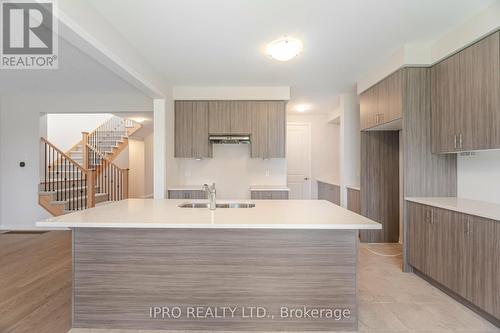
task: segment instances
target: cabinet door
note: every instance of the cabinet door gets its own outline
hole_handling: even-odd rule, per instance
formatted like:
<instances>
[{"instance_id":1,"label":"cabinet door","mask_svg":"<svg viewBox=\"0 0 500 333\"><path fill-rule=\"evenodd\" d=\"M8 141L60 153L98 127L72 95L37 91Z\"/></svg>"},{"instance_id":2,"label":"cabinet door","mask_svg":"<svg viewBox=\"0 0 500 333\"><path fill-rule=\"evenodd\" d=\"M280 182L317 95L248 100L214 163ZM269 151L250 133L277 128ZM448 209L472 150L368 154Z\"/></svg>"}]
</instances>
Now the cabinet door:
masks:
<instances>
[{"instance_id":1,"label":"cabinet door","mask_svg":"<svg viewBox=\"0 0 500 333\"><path fill-rule=\"evenodd\" d=\"M409 256L409 264L421 272L425 271L427 236L427 231L429 222L428 217L428 210L426 210L424 206L416 203L408 202L408 219L409 223L408 230Z\"/></svg>"},{"instance_id":2,"label":"cabinet door","mask_svg":"<svg viewBox=\"0 0 500 333\"><path fill-rule=\"evenodd\" d=\"M268 112L269 102L259 102L261 101L252 103L254 106L251 111L251 158L268 158Z\"/></svg>"},{"instance_id":3,"label":"cabinet door","mask_svg":"<svg viewBox=\"0 0 500 333\"><path fill-rule=\"evenodd\" d=\"M432 67L431 72L431 116L432 138L432 153L454 152L459 149L459 139L457 136L457 130L461 125L462 110L465 98L464 85L464 77L461 69L459 53L446 59Z\"/></svg>"},{"instance_id":4,"label":"cabinet door","mask_svg":"<svg viewBox=\"0 0 500 333\"><path fill-rule=\"evenodd\" d=\"M230 134L231 130L231 111L234 107L234 101L209 101L209 134Z\"/></svg>"},{"instance_id":5,"label":"cabinet door","mask_svg":"<svg viewBox=\"0 0 500 333\"><path fill-rule=\"evenodd\" d=\"M465 73L464 85L465 101L463 108L463 114L461 118L461 125L459 129L458 134L462 136L462 145L461 150L474 150L500 148L500 31L476 43L460 52L462 69Z\"/></svg>"},{"instance_id":6,"label":"cabinet door","mask_svg":"<svg viewBox=\"0 0 500 333\"><path fill-rule=\"evenodd\" d=\"M468 227L466 230L469 240L469 248L468 257L469 269L466 298L487 312L493 315L497 318L500 318L500 222L473 216L469 216Z\"/></svg>"},{"instance_id":7,"label":"cabinet door","mask_svg":"<svg viewBox=\"0 0 500 333\"><path fill-rule=\"evenodd\" d=\"M285 153L286 121L286 117L285 102L269 102L268 115L268 154L267 158L285 158Z\"/></svg>"},{"instance_id":8,"label":"cabinet door","mask_svg":"<svg viewBox=\"0 0 500 333\"><path fill-rule=\"evenodd\" d=\"M209 136L209 119L208 102L202 102L198 101L193 103L193 129L192 133L193 137L193 148L192 157L197 158L212 157L212 152L211 145L208 138Z\"/></svg>"},{"instance_id":9,"label":"cabinet door","mask_svg":"<svg viewBox=\"0 0 500 333\"><path fill-rule=\"evenodd\" d=\"M398 70L386 79L387 81L387 88L388 92L387 97L387 110L385 118L389 122L398 119L402 118L402 114L403 104L402 106L403 98L403 86L402 88L403 80L403 70Z\"/></svg>"},{"instance_id":10,"label":"cabinet door","mask_svg":"<svg viewBox=\"0 0 500 333\"><path fill-rule=\"evenodd\" d=\"M383 124L389 120L389 96L388 77L377 84L374 88L377 102L377 106L375 116L375 125Z\"/></svg>"},{"instance_id":11,"label":"cabinet door","mask_svg":"<svg viewBox=\"0 0 500 333\"><path fill-rule=\"evenodd\" d=\"M376 122L376 116L378 108L377 103L378 103L378 99L376 95L376 90L374 86L361 94L360 99L360 113L361 131L369 128L375 126Z\"/></svg>"},{"instance_id":12,"label":"cabinet door","mask_svg":"<svg viewBox=\"0 0 500 333\"><path fill-rule=\"evenodd\" d=\"M247 135L251 133L251 109L255 103L251 101L235 101L233 104L234 108L232 110L230 117L230 123L231 121L230 130L231 134L240 134Z\"/></svg>"},{"instance_id":13,"label":"cabinet door","mask_svg":"<svg viewBox=\"0 0 500 333\"><path fill-rule=\"evenodd\" d=\"M175 157L180 158L188 158L193 157L193 101L176 101L174 114L175 120L174 119L175 125L174 131L175 133Z\"/></svg>"},{"instance_id":14,"label":"cabinet door","mask_svg":"<svg viewBox=\"0 0 500 333\"><path fill-rule=\"evenodd\" d=\"M464 214L442 209L433 208L434 214L434 231L437 236L437 250L435 254L437 258L437 275L432 277L437 281L459 294L463 294L466 283L467 277L466 269L468 265L466 257L467 255L468 242L466 232L466 225L467 219Z\"/></svg>"}]
</instances>

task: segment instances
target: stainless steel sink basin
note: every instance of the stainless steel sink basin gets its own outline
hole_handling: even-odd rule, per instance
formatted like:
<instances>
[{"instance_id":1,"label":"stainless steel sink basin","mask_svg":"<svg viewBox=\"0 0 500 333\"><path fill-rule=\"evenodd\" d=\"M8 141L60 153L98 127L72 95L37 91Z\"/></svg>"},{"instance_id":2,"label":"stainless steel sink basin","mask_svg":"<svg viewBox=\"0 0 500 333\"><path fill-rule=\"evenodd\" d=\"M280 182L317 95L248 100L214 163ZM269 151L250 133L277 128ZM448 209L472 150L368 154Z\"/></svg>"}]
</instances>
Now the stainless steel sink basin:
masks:
<instances>
[{"instance_id":1,"label":"stainless steel sink basin","mask_svg":"<svg viewBox=\"0 0 500 333\"><path fill-rule=\"evenodd\" d=\"M254 208L256 204L250 203L217 203L215 208ZM180 208L209 208L209 203L193 203L190 202L179 205Z\"/></svg>"}]
</instances>

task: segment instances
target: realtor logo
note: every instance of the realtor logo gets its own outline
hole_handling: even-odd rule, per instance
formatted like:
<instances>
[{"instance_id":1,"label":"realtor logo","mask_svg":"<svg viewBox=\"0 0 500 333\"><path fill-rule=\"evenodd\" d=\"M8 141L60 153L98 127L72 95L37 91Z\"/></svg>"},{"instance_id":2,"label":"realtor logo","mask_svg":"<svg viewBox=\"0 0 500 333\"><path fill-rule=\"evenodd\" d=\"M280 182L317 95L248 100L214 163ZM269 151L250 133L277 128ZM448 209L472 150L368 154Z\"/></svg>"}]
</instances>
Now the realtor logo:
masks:
<instances>
[{"instance_id":1,"label":"realtor logo","mask_svg":"<svg viewBox=\"0 0 500 333\"><path fill-rule=\"evenodd\" d=\"M0 54L1 58L0 69L57 69L58 65L57 46L57 20L53 17L54 7L54 1L1 0L0 15L2 23L1 26L1 49Z\"/></svg>"}]
</instances>

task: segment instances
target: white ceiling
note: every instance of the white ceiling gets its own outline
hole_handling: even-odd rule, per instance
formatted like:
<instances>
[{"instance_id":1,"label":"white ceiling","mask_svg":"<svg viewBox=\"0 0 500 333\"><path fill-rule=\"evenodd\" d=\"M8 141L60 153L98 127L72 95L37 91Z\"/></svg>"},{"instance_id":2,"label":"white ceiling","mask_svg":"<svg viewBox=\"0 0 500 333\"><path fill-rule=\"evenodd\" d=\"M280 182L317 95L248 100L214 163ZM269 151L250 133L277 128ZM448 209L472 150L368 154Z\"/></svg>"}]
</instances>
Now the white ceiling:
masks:
<instances>
[{"instance_id":1,"label":"white ceiling","mask_svg":"<svg viewBox=\"0 0 500 333\"><path fill-rule=\"evenodd\" d=\"M405 43L421 43L433 40L489 5L496 0L238 0L142 0L88 0L157 69L175 86L256 86L283 85L292 87L292 99L290 107L297 103L311 103L314 111L329 112L336 106L338 94L352 87L358 78L392 54ZM262 53L266 43L284 35L289 35L302 39L305 51L297 58L285 64L270 59Z\"/></svg>"}]
</instances>

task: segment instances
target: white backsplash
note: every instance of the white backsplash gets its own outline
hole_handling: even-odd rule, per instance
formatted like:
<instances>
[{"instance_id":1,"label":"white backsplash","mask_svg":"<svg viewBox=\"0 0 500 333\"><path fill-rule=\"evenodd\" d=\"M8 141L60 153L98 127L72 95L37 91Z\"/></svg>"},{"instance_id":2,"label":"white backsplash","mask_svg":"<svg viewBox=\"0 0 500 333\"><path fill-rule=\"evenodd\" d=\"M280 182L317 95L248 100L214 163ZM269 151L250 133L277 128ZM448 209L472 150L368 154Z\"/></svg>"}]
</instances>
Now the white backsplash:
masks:
<instances>
[{"instance_id":1,"label":"white backsplash","mask_svg":"<svg viewBox=\"0 0 500 333\"><path fill-rule=\"evenodd\" d=\"M457 172L458 186L458 197L489 202L500 203L500 151L496 150L494 151L484 151L476 152L471 156L458 156Z\"/></svg>"},{"instance_id":2,"label":"white backsplash","mask_svg":"<svg viewBox=\"0 0 500 333\"><path fill-rule=\"evenodd\" d=\"M250 185L286 185L287 181L286 164L286 159L269 159L267 160L250 158L250 145L221 145L217 144L213 146L213 158L197 161L193 159L178 159L179 185L197 185L214 182L216 183L217 193L217 197L221 199L250 199L249 189Z\"/></svg>"}]
</instances>

